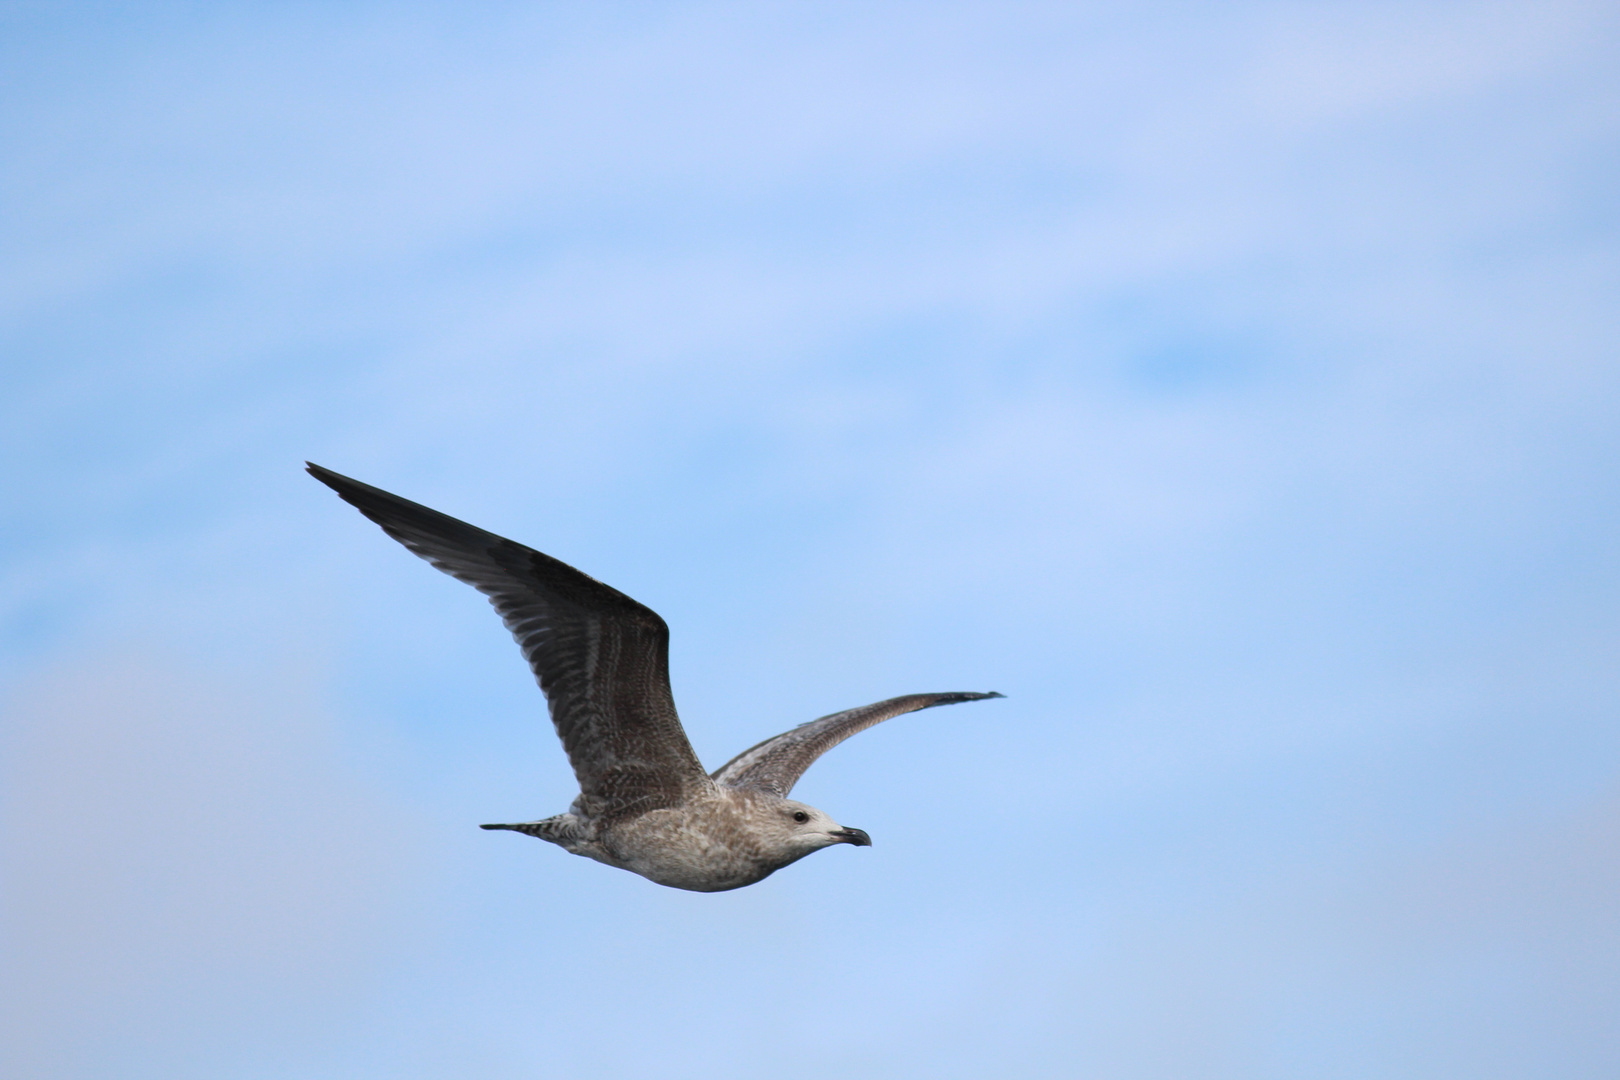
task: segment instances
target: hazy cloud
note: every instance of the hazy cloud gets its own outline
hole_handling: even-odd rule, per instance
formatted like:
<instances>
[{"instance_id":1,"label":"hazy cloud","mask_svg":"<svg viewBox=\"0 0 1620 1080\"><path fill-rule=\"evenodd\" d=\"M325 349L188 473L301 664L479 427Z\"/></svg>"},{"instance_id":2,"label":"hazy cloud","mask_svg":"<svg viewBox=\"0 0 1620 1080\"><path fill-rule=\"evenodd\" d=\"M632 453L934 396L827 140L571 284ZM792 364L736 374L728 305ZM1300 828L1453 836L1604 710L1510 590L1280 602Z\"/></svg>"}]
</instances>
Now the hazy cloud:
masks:
<instances>
[{"instance_id":1,"label":"hazy cloud","mask_svg":"<svg viewBox=\"0 0 1620 1080\"><path fill-rule=\"evenodd\" d=\"M0 666L5 695L6 1049L21 1075L676 1076L751 1074L771 1054L785 1076L1477 1076L1610 1076L1616 960L1605 852L1613 839L1620 368L1615 367L1615 17L1601 4L1187 4L550 7L8 8L0 196L0 404ZM713 762L797 720L908 689L998 688L1007 701L894 721L825 759L802 793L877 837L873 851L828 853L734 896L683 897L475 824L561 811L573 788L529 675L481 598L417 562L299 472L308 457L545 549L650 603L672 623L676 691L698 750Z\"/></svg>"}]
</instances>

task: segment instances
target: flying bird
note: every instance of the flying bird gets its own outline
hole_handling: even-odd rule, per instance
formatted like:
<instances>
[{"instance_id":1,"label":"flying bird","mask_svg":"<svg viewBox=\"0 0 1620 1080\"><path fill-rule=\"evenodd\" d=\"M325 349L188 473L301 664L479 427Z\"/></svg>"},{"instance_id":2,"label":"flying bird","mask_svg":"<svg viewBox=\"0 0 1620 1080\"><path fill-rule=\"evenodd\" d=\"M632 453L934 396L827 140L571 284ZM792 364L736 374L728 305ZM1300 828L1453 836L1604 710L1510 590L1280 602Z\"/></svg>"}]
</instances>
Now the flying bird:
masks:
<instances>
[{"instance_id":1,"label":"flying bird","mask_svg":"<svg viewBox=\"0 0 1620 1080\"><path fill-rule=\"evenodd\" d=\"M743 751L712 774L705 773L677 717L668 675L668 627L659 615L626 595L548 555L309 462L308 471L416 555L487 596L521 649L549 703L550 715L582 789L568 812L536 821L482 825L483 829L510 830L549 841L575 854L636 873L661 885L706 893L751 885L814 851L840 844L871 846L867 832L842 826L821 810L788 797L798 779L816 759L841 741L884 720L921 709L1004 696L994 692L917 693L890 699L812 720Z\"/></svg>"}]
</instances>

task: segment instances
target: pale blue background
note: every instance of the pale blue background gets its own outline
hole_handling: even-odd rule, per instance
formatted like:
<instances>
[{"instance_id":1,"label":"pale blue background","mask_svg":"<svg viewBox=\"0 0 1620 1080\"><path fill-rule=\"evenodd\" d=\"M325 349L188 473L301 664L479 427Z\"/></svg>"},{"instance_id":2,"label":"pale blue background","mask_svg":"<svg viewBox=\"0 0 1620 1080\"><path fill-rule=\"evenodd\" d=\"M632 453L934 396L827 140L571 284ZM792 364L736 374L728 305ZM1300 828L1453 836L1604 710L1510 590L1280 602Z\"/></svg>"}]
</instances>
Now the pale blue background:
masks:
<instances>
[{"instance_id":1,"label":"pale blue background","mask_svg":"<svg viewBox=\"0 0 1620 1080\"><path fill-rule=\"evenodd\" d=\"M947 4L7 4L0 13L0 351L0 707L4 712L0 1073L21 1078L1419 1078L1620 1076L1620 366L1616 362L1620 20L1606 3ZM897 719L824 758L796 792L875 837L872 850L833 849L735 894L684 895L479 824L562 811L573 785L520 657L479 596L416 560L300 471L306 457L554 553L655 607L672 624L676 697L705 762L818 714L911 690L999 689L1009 698Z\"/></svg>"}]
</instances>

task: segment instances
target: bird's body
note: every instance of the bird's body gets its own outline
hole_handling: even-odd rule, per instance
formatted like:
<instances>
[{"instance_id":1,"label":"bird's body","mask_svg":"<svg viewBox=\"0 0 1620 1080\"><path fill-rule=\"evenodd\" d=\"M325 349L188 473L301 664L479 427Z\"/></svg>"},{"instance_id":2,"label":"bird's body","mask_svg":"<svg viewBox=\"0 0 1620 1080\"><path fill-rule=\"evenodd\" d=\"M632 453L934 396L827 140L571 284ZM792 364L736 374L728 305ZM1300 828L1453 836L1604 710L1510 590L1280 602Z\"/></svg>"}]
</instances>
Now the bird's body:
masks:
<instances>
[{"instance_id":1,"label":"bird's body","mask_svg":"<svg viewBox=\"0 0 1620 1080\"><path fill-rule=\"evenodd\" d=\"M678 807L658 809L620 821L598 821L572 812L532 823L492 826L526 833L552 841L570 852L639 874L659 884L694 891L723 891L750 885L815 850L838 843L870 844L863 831L841 828L814 808L760 791L715 786L713 790ZM793 820L794 813L805 813L809 819L802 824Z\"/></svg>"},{"instance_id":2,"label":"bird's body","mask_svg":"<svg viewBox=\"0 0 1620 1080\"><path fill-rule=\"evenodd\" d=\"M310 463L309 471L414 553L487 595L520 646L546 695L554 723L582 788L569 812L539 821L482 826L521 832L671 887L708 892L745 887L816 850L836 844L870 845L864 831L841 827L824 813L787 797L798 777L827 749L877 722L922 708L1001 696L995 693L959 692L909 695L822 717L756 745L708 776L697 760L675 713L667 672L668 631L661 617L623 594L544 554Z\"/></svg>"}]
</instances>

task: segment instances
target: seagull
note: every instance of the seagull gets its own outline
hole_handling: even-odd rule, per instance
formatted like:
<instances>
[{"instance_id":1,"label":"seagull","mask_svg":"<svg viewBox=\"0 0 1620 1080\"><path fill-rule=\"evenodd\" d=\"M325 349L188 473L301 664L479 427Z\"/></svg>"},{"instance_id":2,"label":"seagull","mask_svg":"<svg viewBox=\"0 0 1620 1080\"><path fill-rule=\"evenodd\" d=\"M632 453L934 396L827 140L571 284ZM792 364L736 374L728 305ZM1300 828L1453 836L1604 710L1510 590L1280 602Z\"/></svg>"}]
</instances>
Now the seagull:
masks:
<instances>
[{"instance_id":1,"label":"seagull","mask_svg":"<svg viewBox=\"0 0 1620 1080\"><path fill-rule=\"evenodd\" d=\"M572 853L638 874L660 885L700 892L726 891L750 885L815 851L839 844L871 846L867 832L841 826L823 811L787 797L800 776L825 752L854 734L894 717L921 709L1004 696L994 692L919 693L897 697L822 717L760 742L708 775L698 760L677 717L668 675L668 627L660 616L630 597L550 556L307 461L307 470L414 554L486 595L515 639L547 699L552 720L582 790L566 813L530 822L481 825L486 830L509 830L546 840Z\"/></svg>"}]
</instances>

